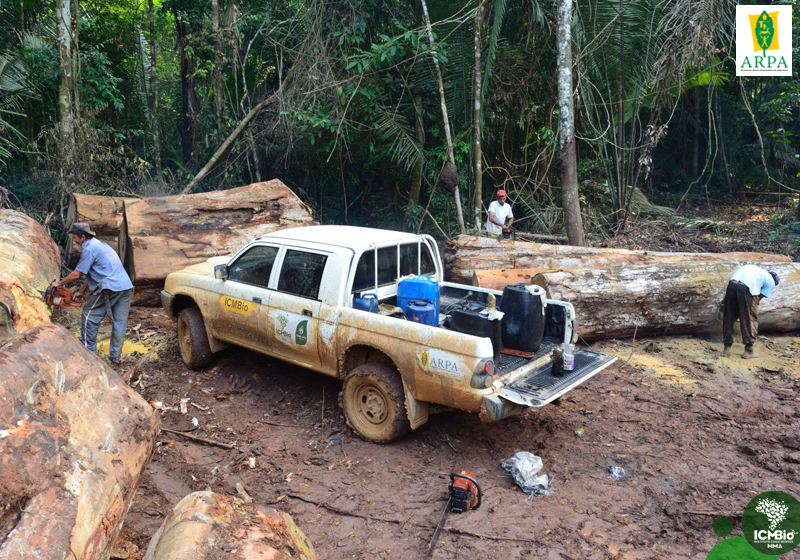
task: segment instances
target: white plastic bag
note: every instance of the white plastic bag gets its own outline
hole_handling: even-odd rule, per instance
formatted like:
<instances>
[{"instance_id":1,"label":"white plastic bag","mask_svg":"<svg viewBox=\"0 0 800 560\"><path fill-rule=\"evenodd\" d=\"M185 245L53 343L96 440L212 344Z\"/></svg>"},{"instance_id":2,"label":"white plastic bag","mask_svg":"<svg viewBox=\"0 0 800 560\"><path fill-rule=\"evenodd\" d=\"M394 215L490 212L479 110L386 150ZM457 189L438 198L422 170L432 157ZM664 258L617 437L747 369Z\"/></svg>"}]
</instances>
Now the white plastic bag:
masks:
<instances>
[{"instance_id":1,"label":"white plastic bag","mask_svg":"<svg viewBox=\"0 0 800 560\"><path fill-rule=\"evenodd\" d=\"M533 495L550 495L554 493L547 475L537 475L543 469L543 463L541 458L529 452L519 452L502 463L502 467L511 474L517 484L525 493Z\"/></svg>"}]
</instances>

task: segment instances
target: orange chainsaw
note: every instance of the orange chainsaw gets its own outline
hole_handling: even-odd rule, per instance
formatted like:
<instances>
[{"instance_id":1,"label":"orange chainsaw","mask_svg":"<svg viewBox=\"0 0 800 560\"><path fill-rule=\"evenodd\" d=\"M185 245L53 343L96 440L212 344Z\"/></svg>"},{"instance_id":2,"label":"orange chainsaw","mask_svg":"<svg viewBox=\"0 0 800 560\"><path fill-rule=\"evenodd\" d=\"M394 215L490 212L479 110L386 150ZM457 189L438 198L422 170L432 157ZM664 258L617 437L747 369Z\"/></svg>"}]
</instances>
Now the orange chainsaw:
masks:
<instances>
[{"instance_id":1,"label":"orange chainsaw","mask_svg":"<svg viewBox=\"0 0 800 560\"><path fill-rule=\"evenodd\" d=\"M81 299L76 297L72 292L72 291L64 287L57 287L51 286L43 293L45 302L47 305L59 307L81 307L83 303Z\"/></svg>"},{"instance_id":2,"label":"orange chainsaw","mask_svg":"<svg viewBox=\"0 0 800 560\"><path fill-rule=\"evenodd\" d=\"M475 479L475 475L469 471L463 470L458 473L453 473L450 475L449 496L446 506L437 525L428 549L428 556L432 555L442 528L448 515L451 511L455 513L461 513L466 511L478 509L480 507L483 493L479 485Z\"/></svg>"}]
</instances>

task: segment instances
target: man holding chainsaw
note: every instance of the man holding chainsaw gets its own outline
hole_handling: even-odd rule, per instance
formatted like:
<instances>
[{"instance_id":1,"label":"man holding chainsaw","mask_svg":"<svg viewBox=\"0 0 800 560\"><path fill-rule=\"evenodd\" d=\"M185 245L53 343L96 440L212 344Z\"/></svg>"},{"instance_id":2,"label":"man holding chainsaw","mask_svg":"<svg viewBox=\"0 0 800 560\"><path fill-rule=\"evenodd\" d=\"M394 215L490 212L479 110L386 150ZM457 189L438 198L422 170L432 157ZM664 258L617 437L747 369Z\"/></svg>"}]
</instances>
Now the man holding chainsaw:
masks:
<instances>
[{"instance_id":1,"label":"man holding chainsaw","mask_svg":"<svg viewBox=\"0 0 800 560\"><path fill-rule=\"evenodd\" d=\"M489 207L486 225L486 230L489 237L494 238L500 238L505 233L511 232L511 226L514 220L512 209L510 204L506 203L506 194L505 190L501 189L496 192L496 200L492 201Z\"/></svg>"},{"instance_id":2,"label":"man holding chainsaw","mask_svg":"<svg viewBox=\"0 0 800 560\"><path fill-rule=\"evenodd\" d=\"M75 222L68 232L72 236L73 242L82 245L82 252L75 270L60 281L54 281L50 286L57 287L67 285L86 275L85 281L75 295L77 299L82 299L88 290L89 294L85 299L82 311L81 332L81 340L85 347L95 353L99 326L104 316L108 315L112 322L112 330L110 344L110 358L113 364L119 364L126 330L133 289L132 282L125 271L119 258L112 248L95 238L96 234L87 223Z\"/></svg>"}]
</instances>

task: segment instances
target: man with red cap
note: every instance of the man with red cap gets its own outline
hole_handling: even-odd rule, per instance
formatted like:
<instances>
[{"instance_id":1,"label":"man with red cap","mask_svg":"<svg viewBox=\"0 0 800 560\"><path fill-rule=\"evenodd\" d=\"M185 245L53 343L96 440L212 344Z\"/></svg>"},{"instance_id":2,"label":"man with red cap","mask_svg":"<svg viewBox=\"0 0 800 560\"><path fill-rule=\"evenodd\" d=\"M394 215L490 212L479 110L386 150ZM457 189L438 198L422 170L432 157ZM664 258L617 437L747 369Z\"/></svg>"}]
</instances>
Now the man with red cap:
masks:
<instances>
[{"instance_id":1,"label":"man with red cap","mask_svg":"<svg viewBox=\"0 0 800 560\"><path fill-rule=\"evenodd\" d=\"M510 204L506 203L506 193L503 189L499 189L496 194L497 199L492 202L489 207L486 227L488 236L494 238L500 238L504 232L510 232L512 224L514 220L512 209Z\"/></svg>"}]
</instances>

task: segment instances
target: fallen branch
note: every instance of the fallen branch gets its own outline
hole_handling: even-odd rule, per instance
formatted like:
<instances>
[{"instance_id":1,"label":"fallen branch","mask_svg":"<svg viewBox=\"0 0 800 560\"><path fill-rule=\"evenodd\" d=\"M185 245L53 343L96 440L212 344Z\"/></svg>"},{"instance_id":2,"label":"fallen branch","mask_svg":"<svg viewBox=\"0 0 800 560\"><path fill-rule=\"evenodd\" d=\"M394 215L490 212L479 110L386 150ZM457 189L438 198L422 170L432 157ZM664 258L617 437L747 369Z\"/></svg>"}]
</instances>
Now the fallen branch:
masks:
<instances>
[{"instance_id":1,"label":"fallen branch","mask_svg":"<svg viewBox=\"0 0 800 560\"><path fill-rule=\"evenodd\" d=\"M250 110L203 167L197 174L181 192L181 194L187 194L191 192L199 181L205 177L248 125L261 111L276 100L283 94L284 88L291 81L296 67L293 66L287 74L286 78L282 81L278 89L275 93L266 99L260 102Z\"/></svg>"},{"instance_id":2,"label":"fallen branch","mask_svg":"<svg viewBox=\"0 0 800 560\"><path fill-rule=\"evenodd\" d=\"M361 514L354 512L340 509L325 503L308 499L298 495L287 493L286 496L330 511L341 515L380 522L405 525L408 520L398 520ZM462 530L445 526L442 530L453 534L497 541L508 541L528 543L534 543L539 541L532 539L489 535ZM411 523L412 526L423 528L430 528L428 524Z\"/></svg>"},{"instance_id":3,"label":"fallen branch","mask_svg":"<svg viewBox=\"0 0 800 560\"><path fill-rule=\"evenodd\" d=\"M259 423L263 423L268 425L280 427L299 428L306 429L307 427L306 426L298 425L285 424L274 422L263 420L258 420Z\"/></svg>"},{"instance_id":4,"label":"fallen branch","mask_svg":"<svg viewBox=\"0 0 800 560\"><path fill-rule=\"evenodd\" d=\"M224 443L209 439L191 435L185 432L164 428L160 428L162 432L167 432L167 433L180 435L188 439L195 441L228 449L236 449L235 444Z\"/></svg>"},{"instance_id":5,"label":"fallen branch","mask_svg":"<svg viewBox=\"0 0 800 560\"><path fill-rule=\"evenodd\" d=\"M127 371L121 376L126 383L135 382L133 379L133 375L140 371L142 366L149 358L152 355L163 347L168 343L174 340L170 338L156 345L146 353Z\"/></svg>"}]
</instances>

